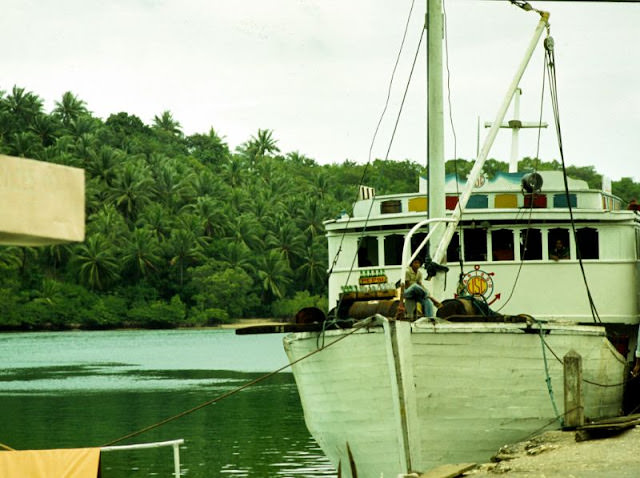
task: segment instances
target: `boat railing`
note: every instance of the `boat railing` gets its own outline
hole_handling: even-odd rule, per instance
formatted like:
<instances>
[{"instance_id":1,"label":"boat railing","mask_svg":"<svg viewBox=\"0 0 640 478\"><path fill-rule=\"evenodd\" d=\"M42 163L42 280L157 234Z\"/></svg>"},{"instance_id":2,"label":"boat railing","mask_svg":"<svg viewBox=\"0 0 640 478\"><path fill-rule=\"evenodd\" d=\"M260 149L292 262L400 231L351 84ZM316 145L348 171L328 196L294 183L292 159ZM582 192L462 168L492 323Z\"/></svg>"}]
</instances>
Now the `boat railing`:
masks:
<instances>
[{"instance_id":1,"label":"boat railing","mask_svg":"<svg viewBox=\"0 0 640 478\"><path fill-rule=\"evenodd\" d=\"M184 443L184 439L176 439L167 441L136 444L128 445L112 446L100 447L101 452L135 450L165 447L170 446L173 448L174 468L175 478L180 477L180 463L179 446Z\"/></svg>"}]
</instances>

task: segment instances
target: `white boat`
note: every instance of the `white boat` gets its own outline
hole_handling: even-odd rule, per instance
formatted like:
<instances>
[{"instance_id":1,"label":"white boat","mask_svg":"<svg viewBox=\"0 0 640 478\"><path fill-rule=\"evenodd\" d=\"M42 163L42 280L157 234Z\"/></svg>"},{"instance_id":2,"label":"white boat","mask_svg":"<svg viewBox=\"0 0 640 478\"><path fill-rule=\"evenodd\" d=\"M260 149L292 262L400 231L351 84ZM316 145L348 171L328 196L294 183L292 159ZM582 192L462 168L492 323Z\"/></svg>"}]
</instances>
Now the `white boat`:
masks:
<instances>
[{"instance_id":1,"label":"white boat","mask_svg":"<svg viewBox=\"0 0 640 478\"><path fill-rule=\"evenodd\" d=\"M327 319L316 311L301 311L299 328L284 339L310 432L343 477L394 477L424 472L440 464L487 460L501 445L523 439L546 427L560 427L565 416L577 410L565 409L563 359L571 350L581 356L583 413L586 420L620 415L625 378L634 350L639 319L640 217L607 191L590 189L583 180L567 180L562 172L504 173L489 181L481 175L482 163L513 96L529 56L521 63L468 180L468 189L454 177L445 179L442 140L442 94L440 0L428 0L430 110L429 177L416 193L378 196L366 189L351 214L326 222L330 263L329 302L337 306ZM428 284L432 294L441 301L466 294L482 300L501 315L484 315L479 311L450 316L439 309L438 316L415 319L410 310L403 317L402 296L393 285L404 277L410 258L425 255L425 243L435 264L447 264L448 272L440 269ZM530 46L532 52L546 26L549 16L542 12ZM550 251L558 239L568 247L568 256L555 261Z\"/></svg>"}]
</instances>

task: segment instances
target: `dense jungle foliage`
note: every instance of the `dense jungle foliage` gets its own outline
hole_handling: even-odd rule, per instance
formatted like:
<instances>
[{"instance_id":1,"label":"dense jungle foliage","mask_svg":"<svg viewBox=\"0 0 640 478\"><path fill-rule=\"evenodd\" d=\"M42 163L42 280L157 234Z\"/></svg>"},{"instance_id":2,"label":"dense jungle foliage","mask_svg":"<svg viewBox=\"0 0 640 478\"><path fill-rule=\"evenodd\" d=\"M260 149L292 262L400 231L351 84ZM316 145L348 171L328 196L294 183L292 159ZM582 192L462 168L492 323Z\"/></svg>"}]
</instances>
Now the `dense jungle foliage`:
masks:
<instances>
[{"instance_id":1,"label":"dense jungle foliage","mask_svg":"<svg viewBox=\"0 0 640 478\"><path fill-rule=\"evenodd\" d=\"M0 154L30 158L86 169L86 242L37 248L0 246L0 330L18 330L84 328L200 326L242 317L286 317L301 307L315 305L325 308L327 257L323 221L351 208L361 181L381 194L416 191L424 167L413 161L376 160L367 167L348 161L321 166L300 152L281 152L271 130L261 129L233 151L216 130L185 136L169 111L162 112L149 126L135 116L122 111L103 120L92 115L84 101L67 91L49 114L44 111L42 98L17 86L9 92L0 91ZM640 197L640 186L627 177L614 183L614 192L625 198ZM569 168L569 173L599 188L600 176L591 168ZM471 161L448 161L447 172L469 173ZM507 164L490 159L485 170L488 176L507 169ZM538 169L560 169L559 163L537 163ZM535 162L525 157L524 166L533 167Z\"/></svg>"}]
</instances>

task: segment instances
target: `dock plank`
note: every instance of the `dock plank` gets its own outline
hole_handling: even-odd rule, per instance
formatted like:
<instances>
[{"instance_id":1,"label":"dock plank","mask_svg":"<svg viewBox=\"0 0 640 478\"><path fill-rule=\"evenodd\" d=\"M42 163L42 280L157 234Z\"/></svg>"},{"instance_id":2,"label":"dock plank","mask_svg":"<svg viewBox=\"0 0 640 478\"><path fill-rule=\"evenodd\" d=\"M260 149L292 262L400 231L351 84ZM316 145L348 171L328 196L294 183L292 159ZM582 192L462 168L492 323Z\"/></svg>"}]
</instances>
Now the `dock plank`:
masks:
<instances>
[{"instance_id":1,"label":"dock plank","mask_svg":"<svg viewBox=\"0 0 640 478\"><path fill-rule=\"evenodd\" d=\"M463 463L459 464L452 464L442 465L428 471L420 475L419 478L455 478L459 476L463 473L475 467L477 465L474 463Z\"/></svg>"}]
</instances>

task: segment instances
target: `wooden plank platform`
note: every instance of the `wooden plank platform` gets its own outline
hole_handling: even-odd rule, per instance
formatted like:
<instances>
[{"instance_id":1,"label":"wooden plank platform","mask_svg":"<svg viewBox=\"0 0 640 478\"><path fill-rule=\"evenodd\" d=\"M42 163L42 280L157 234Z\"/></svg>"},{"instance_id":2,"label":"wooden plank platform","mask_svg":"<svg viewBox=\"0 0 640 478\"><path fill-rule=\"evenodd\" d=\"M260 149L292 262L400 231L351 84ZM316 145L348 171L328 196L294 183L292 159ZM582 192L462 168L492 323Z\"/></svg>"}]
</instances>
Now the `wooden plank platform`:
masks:
<instances>
[{"instance_id":1,"label":"wooden plank platform","mask_svg":"<svg viewBox=\"0 0 640 478\"><path fill-rule=\"evenodd\" d=\"M316 323L306 324L285 323L281 324L258 325L239 328L235 331L236 335L266 334L279 333L308 332L318 332L324 330L346 329L351 327L349 323L342 323L339 327L334 323Z\"/></svg>"},{"instance_id":2,"label":"wooden plank platform","mask_svg":"<svg viewBox=\"0 0 640 478\"><path fill-rule=\"evenodd\" d=\"M576 441L583 441L604 438L616 435L636 426L640 424L640 414L636 414L632 415L624 416L599 421L581 426L576 428Z\"/></svg>"},{"instance_id":3,"label":"wooden plank platform","mask_svg":"<svg viewBox=\"0 0 640 478\"><path fill-rule=\"evenodd\" d=\"M419 474L419 478L454 478L458 477L463 473L475 467L477 465L474 463L462 463L460 464L449 464L440 466L420 475Z\"/></svg>"}]
</instances>

